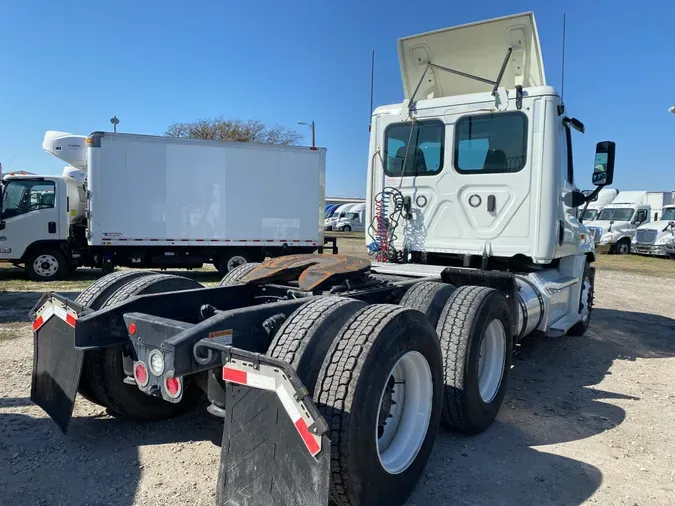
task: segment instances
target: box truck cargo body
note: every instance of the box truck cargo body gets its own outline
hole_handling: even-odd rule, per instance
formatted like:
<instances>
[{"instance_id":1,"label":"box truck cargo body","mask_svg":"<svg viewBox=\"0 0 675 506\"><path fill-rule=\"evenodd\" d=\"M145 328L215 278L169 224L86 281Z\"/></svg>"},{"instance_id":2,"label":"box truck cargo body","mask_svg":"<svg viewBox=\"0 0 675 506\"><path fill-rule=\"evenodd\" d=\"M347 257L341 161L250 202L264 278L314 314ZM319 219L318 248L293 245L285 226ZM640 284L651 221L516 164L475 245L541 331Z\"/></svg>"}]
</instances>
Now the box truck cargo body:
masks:
<instances>
[{"instance_id":1,"label":"box truck cargo body","mask_svg":"<svg viewBox=\"0 0 675 506\"><path fill-rule=\"evenodd\" d=\"M86 181L78 181L67 175L49 177L57 196L49 206L28 206L20 218L23 226L13 226L11 213L2 215L7 227L5 245L12 244L14 235L21 236L17 244L3 249L0 259L25 265L30 276L36 279L62 277L75 266L102 267L108 271L116 266L197 268L212 262L222 274L241 264L292 252L309 253L323 246L325 150L306 147L211 141L140 135L96 132L87 137L58 132L46 132L43 149L86 173ZM50 214L79 218L55 235L39 216ZM59 190L76 186L79 191Z\"/></svg>"}]
</instances>

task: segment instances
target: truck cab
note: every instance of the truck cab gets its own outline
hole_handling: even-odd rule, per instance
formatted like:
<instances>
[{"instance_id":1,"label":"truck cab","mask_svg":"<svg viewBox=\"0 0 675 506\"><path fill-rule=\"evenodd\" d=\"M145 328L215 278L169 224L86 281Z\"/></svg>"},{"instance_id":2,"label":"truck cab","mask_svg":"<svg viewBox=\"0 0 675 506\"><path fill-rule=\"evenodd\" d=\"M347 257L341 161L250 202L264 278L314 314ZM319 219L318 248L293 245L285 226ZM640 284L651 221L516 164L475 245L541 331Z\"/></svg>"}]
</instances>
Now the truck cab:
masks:
<instances>
[{"instance_id":1,"label":"truck cab","mask_svg":"<svg viewBox=\"0 0 675 506\"><path fill-rule=\"evenodd\" d=\"M633 251L638 254L661 256L675 256L675 205L663 207L661 217L658 221L650 222L645 223L638 227L632 242Z\"/></svg>"},{"instance_id":2,"label":"truck cab","mask_svg":"<svg viewBox=\"0 0 675 506\"><path fill-rule=\"evenodd\" d=\"M646 203L647 192L635 191L623 192L610 204L605 207L589 227L594 242L599 249L609 251L610 253L625 254L629 253L631 249L631 243L635 236L637 229L640 225L651 222L651 207Z\"/></svg>"},{"instance_id":3,"label":"truck cab","mask_svg":"<svg viewBox=\"0 0 675 506\"><path fill-rule=\"evenodd\" d=\"M580 215L580 220L587 223L596 219L601 211L609 204L611 204L618 195L619 194L619 190L611 188L603 188L593 199L589 201L589 205L585 208ZM593 193L593 190L583 190L584 195L589 196Z\"/></svg>"},{"instance_id":4,"label":"truck cab","mask_svg":"<svg viewBox=\"0 0 675 506\"><path fill-rule=\"evenodd\" d=\"M338 219L334 226L334 230L350 232L349 231L361 232L365 230L365 210L366 206L365 203L355 205L346 212L344 217Z\"/></svg>"},{"instance_id":5,"label":"truck cab","mask_svg":"<svg viewBox=\"0 0 675 506\"><path fill-rule=\"evenodd\" d=\"M0 228L0 261L10 262L16 265L24 265L30 278L36 280L48 280L64 274L77 263L74 254L75 244L75 233L78 225L84 218L85 195L81 185L73 178L61 176L7 175L2 179L2 190Z\"/></svg>"}]
</instances>

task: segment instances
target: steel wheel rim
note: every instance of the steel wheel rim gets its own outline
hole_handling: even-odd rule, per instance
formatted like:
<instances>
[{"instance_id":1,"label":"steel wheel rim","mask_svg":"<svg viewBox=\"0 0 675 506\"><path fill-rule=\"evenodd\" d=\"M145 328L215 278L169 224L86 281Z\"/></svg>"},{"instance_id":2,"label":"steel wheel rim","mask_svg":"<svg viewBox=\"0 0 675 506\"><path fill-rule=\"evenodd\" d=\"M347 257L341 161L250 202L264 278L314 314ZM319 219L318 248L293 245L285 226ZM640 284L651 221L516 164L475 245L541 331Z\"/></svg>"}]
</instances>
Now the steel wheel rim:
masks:
<instances>
[{"instance_id":1,"label":"steel wheel rim","mask_svg":"<svg viewBox=\"0 0 675 506\"><path fill-rule=\"evenodd\" d=\"M433 383L430 367L425 357L417 351L409 351L400 358L389 373L387 382L381 393L375 430L378 458L384 470L390 474L399 474L405 471L417 457L425 438L431 416L433 400ZM393 391L389 387L392 377L394 381ZM384 419L385 423L383 427L380 422Z\"/></svg>"},{"instance_id":2,"label":"steel wheel rim","mask_svg":"<svg viewBox=\"0 0 675 506\"><path fill-rule=\"evenodd\" d=\"M502 381L504 371L506 352L506 335L504 327L500 320L495 319L487 326L480 345L478 364L478 378L479 392L483 402L488 403L492 401L496 396Z\"/></svg>"},{"instance_id":3,"label":"steel wheel rim","mask_svg":"<svg viewBox=\"0 0 675 506\"><path fill-rule=\"evenodd\" d=\"M228 260L227 265L228 272L232 271L234 269L239 266L247 263L247 260L242 256L236 255L234 256L233 256Z\"/></svg>"},{"instance_id":4,"label":"steel wheel rim","mask_svg":"<svg viewBox=\"0 0 675 506\"><path fill-rule=\"evenodd\" d=\"M53 276L57 273L59 266L58 260L52 255L47 254L44 254L37 256L33 263L33 269L39 276L44 277L49 277Z\"/></svg>"},{"instance_id":5,"label":"steel wheel rim","mask_svg":"<svg viewBox=\"0 0 675 506\"><path fill-rule=\"evenodd\" d=\"M628 252L628 245L624 242L619 245L619 253L622 254L627 254Z\"/></svg>"}]
</instances>

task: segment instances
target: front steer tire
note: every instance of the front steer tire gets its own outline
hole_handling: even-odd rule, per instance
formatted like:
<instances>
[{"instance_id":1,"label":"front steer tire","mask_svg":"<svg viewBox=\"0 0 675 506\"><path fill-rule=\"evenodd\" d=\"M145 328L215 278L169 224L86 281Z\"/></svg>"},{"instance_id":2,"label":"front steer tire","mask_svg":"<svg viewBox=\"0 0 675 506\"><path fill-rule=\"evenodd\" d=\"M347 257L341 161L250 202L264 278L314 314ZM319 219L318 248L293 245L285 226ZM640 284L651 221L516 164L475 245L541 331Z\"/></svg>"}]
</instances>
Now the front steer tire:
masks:
<instances>
[{"instance_id":1,"label":"front steer tire","mask_svg":"<svg viewBox=\"0 0 675 506\"><path fill-rule=\"evenodd\" d=\"M119 417L153 421L171 418L179 415L190 409L203 398L203 394L197 383L186 377L182 399L177 403L171 403L158 398L149 396L139 390L136 386L123 383L126 376L123 365L123 354L127 352L124 344L88 351L83 365L81 382L84 381L89 387L95 399L106 408L111 415ZM193 280L183 277L164 274L152 274L129 280L123 284L102 304L100 308L107 308L136 296L149 294L200 288L200 284Z\"/></svg>"},{"instance_id":2,"label":"front steer tire","mask_svg":"<svg viewBox=\"0 0 675 506\"><path fill-rule=\"evenodd\" d=\"M442 405L442 365L438 337L426 317L417 311L394 305L379 304L365 307L356 313L343 327L331 346L321 368L313 396L330 429L331 451L331 475L330 494L331 504L339 506L397 506L404 503L416 484L430 455L438 427ZM416 452L400 451L402 467L398 472L389 472L382 461L398 462L390 459L390 454L380 454L378 443L383 419L382 405L389 388L400 388L391 374L400 363L409 363L410 357L423 365L424 374L411 374L402 396L401 406L404 414L399 418L407 421L414 434L402 429L403 425L393 426L395 439L400 431L412 438L418 438L419 447ZM414 404L416 399L425 399L425 410ZM422 382L428 387L416 390ZM415 395L414 392L424 392L429 395ZM390 411L394 403L388 401ZM391 392L386 398L393 399ZM427 381L414 379L424 377Z\"/></svg>"},{"instance_id":3,"label":"front steer tire","mask_svg":"<svg viewBox=\"0 0 675 506\"><path fill-rule=\"evenodd\" d=\"M507 386L509 370L512 362L513 340L509 307L504 295L495 289L477 286L462 286L456 290L447 302L438 322L437 329L442 349L444 365L444 403L442 421L448 428L467 434L477 434L487 429L496 417L503 401ZM491 399L484 399L480 391L480 374L479 370L482 340L487 336L488 327L495 322L493 329L502 328L504 341L503 358L499 382ZM495 383L487 383L494 387Z\"/></svg>"}]
</instances>

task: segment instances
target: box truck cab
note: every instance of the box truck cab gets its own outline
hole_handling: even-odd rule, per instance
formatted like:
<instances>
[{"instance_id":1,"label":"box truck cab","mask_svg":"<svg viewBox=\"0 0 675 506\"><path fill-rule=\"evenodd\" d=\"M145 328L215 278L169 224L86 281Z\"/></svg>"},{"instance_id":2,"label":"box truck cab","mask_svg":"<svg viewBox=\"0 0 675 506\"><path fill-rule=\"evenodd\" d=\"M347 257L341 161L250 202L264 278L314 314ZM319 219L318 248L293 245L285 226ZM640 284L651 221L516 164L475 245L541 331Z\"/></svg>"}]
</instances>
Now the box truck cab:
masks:
<instances>
[{"instance_id":1,"label":"box truck cab","mask_svg":"<svg viewBox=\"0 0 675 506\"><path fill-rule=\"evenodd\" d=\"M365 230L365 212L366 206L365 202L360 204L356 204L345 213L344 217L338 219L338 220L334 227L337 230L347 232L351 231L360 232Z\"/></svg>"},{"instance_id":2,"label":"box truck cab","mask_svg":"<svg viewBox=\"0 0 675 506\"><path fill-rule=\"evenodd\" d=\"M588 228L592 233L594 243L599 249L609 251L610 253L625 254L629 253L631 248L631 242L635 235L637 228L644 223L651 222L651 208L647 203L647 191L626 191L620 193L614 201L603 209Z\"/></svg>"},{"instance_id":3,"label":"box truck cab","mask_svg":"<svg viewBox=\"0 0 675 506\"><path fill-rule=\"evenodd\" d=\"M30 278L36 280L49 279L65 275L77 262L78 252L86 243L83 224L85 217L85 194L81 183L71 176L75 174L68 167L64 172L68 176L44 175L8 175L3 178L2 185L0 236L0 261L10 262L18 266L24 265Z\"/></svg>"},{"instance_id":4,"label":"box truck cab","mask_svg":"<svg viewBox=\"0 0 675 506\"><path fill-rule=\"evenodd\" d=\"M671 205L662 208L660 220L644 224L638 227L632 243L633 251L639 254L659 256L670 256L675 254L675 205Z\"/></svg>"},{"instance_id":5,"label":"box truck cab","mask_svg":"<svg viewBox=\"0 0 675 506\"><path fill-rule=\"evenodd\" d=\"M619 195L619 189L603 188L589 203L589 204L581 213L580 220L586 223L595 220L604 207L612 202ZM592 194L594 190L583 190L584 195L588 196Z\"/></svg>"}]
</instances>

